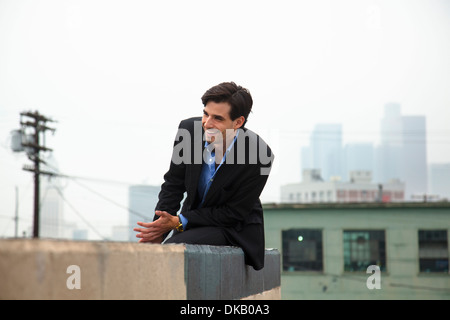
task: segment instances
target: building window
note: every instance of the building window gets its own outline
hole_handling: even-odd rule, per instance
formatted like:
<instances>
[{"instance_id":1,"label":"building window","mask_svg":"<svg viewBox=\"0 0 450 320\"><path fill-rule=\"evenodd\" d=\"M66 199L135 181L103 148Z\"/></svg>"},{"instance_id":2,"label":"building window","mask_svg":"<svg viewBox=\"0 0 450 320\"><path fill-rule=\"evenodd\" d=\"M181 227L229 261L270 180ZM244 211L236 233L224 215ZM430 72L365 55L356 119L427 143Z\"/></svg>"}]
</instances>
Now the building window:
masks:
<instances>
[{"instance_id":1,"label":"building window","mask_svg":"<svg viewBox=\"0 0 450 320\"><path fill-rule=\"evenodd\" d=\"M282 241L283 271L323 271L323 259L322 236L322 230L316 229L291 229L282 231Z\"/></svg>"},{"instance_id":2,"label":"building window","mask_svg":"<svg viewBox=\"0 0 450 320\"><path fill-rule=\"evenodd\" d=\"M361 201L368 201L368 194L367 190L362 190L361 193Z\"/></svg>"},{"instance_id":3,"label":"building window","mask_svg":"<svg viewBox=\"0 0 450 320\"><path fill-rule=\"evenodd\" d=\"M375 265L379 266L381 271L386 271L386 255L385 234L385 230L344 230L343 236L344 254L344 271L363 271L365 272L370 265Z\"/></svg>"},{"instance_id":4,"label":"building window","mask_svg":"<svg viewBox=\"0 0 450 320\"><path fill-rule=\"evenodd\" d=\"M449 269L449 265L448 242L447 230L419 230L419 268L420 272L443 272L447 273Z\"/></svg>"},{"instance_id":5,"label":"building window","mask_svg":"<svg viewBox=\"0 0 450 320\"><path fill-rule=\"evenodd\" d=\"M324 202L324 191L319 191L319 200L320 202Z\"/></svg>"}]
</instances>

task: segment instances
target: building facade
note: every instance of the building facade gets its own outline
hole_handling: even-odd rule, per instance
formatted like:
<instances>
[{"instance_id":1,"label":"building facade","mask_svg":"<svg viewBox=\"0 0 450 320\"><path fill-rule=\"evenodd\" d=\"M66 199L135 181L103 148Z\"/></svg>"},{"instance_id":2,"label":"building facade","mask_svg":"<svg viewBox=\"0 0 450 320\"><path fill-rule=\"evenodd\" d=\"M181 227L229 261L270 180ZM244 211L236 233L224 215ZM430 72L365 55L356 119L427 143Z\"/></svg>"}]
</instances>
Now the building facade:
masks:
<instances>
[{"instance_id":1,"label":"building facade","mask_svg":"<svg viewBox=\"0 0 450 320\"><path fill-rule=\"evenodd\" d=\"M319 204L264 204L266 247L279 249L282 256L281 299L398 299L450 299L449 248L450 216L450 203L404 203Z\"/></svg>"}]
</instances>

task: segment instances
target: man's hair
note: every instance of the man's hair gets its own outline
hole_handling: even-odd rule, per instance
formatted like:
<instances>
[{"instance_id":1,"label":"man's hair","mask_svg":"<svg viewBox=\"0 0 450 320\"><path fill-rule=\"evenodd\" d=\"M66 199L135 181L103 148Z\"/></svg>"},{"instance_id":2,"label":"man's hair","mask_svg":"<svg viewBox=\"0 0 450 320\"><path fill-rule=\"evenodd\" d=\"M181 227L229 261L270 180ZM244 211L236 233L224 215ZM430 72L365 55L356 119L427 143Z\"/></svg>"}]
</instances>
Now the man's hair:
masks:
<instances>
[{"instance_id":1,"label":"man's hair","mask_svg":"<svg viewBox=\"0 0 450 320\"><path fill-rule=\"evenodd\" d=\"M230 114L231 120L234 120L241 116L245 118L243 125L244 126L252 109L253 101L249 90L238 85L233 82L224 82L212 87L205 92L201 99L204 106L210 101L218 103L225 102L229 103L231 107Z\"/></svg>"}]
</instances>

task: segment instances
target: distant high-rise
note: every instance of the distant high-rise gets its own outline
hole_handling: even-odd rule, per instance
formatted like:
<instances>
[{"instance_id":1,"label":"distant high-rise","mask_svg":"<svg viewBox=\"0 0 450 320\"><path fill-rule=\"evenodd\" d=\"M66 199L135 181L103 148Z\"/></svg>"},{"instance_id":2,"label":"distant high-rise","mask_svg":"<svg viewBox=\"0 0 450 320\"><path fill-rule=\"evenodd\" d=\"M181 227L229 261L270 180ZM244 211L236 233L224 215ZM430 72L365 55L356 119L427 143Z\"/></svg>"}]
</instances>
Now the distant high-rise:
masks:
<instances>
[{"instance_id":1,"label":"distant high-rise","mask_svg":"<svg viewBox=\"0 0 450 320\"><path fill-rule=\"evenodd\" d=\"M392 179L403 179L402 153L402 147L403 143L402 138L402 131L403 133L400 104L394 103L389 103L385 105L384 114L380 124L380 144L377 149L376 156L375 181L382 183L384 183Z\"/></svg>"},{"instance_id":2,"label":"distant high-rise","mask_svg":"<svg viewBox=\"0 0 450 320\"><path fill-rule=\"evenodd\" d=\"M373 144L368 142L360 142L356 143L349 143L344 146L343 153L343 160L342 162L343 170L346 174L344 181L348 178L349 173L353 171L370 171L373 175L374 169L374 151Z\"/></svg>"},{"instance_id":3,"label":"distant high-rise","mask_svg":"<svg viewBox=\"0 0 450 320\"><path fill-rule=\"evenodd\" d=\"M321 170L323 179L328 180L333 177L343 177L344 173L342 169L342 124L317 124L314 129L310 137L310 143L308 147L302 148L302 170L319 168Z\"/></svg>"},{"instance_id":4,"label":"distant high-rise","mask_svg":"<svg viewBox=\"0 0 450 320\"><path fill-rule=\"evenodd\" d=\"M142 185L133 185L129 187L129 232L129 241L135 242L137 241L136 234L132 229L137 226L137 221L150 222L153 220L154 214L154 210L158 200L158 195L160 190L160 186Z\"/></svg>"},{"instance_id":5,"label":"distant high-rise","mask_svg":"<svg viewBox=\"0 0 450 320\"><path fill-rule=\"evenodd\" d=\"M403 164L403 180L405 183L405 196L408 201L412 195L417 194L421 195L427 193L427 155L426 132L426 123L425 116L402 116L403 136L403 156L402 160Z\"/></svg>"},{"instance_id":6,"label":"distant high-rise","mask_svg":"<svg viewBox=\"0 0 450 320\"><path fill-rule=\"evenodd\" d=\"M342 147L342 129L340 124L320 124L316 125L310 137L310 142L308 146L302 147L301 151L302 171L320 169L322 181L348 181L350 172L357 171L369 171L374 178L374 183L385 185L400 181L404 186L404 194L401 198L407 201L415 200L418 195L424 196L428 191L427 166L426 121L425 116L402 116L400 103L389 103L385 105L384 115L380 123L380 144L375 149L370 142L349 143Z\"/></svg>"},{"instance_id":7,"label":"distant high-rise","mask_svg":"<svg viewBox=\"0 0 450 320\"><path fill-rule=\"evenodd\" d=\"M64 223L63 218L63 206L64 202L60 195L63 192L61 182L57 177L45 177L41 179L40 192L41 196L40 219L40 237L45 238L62 238L65 236L63 232ZM44 170L49 172L58 173L58 169L57 162L51 153L45 160Z\"/></svg>"}]
</instances>

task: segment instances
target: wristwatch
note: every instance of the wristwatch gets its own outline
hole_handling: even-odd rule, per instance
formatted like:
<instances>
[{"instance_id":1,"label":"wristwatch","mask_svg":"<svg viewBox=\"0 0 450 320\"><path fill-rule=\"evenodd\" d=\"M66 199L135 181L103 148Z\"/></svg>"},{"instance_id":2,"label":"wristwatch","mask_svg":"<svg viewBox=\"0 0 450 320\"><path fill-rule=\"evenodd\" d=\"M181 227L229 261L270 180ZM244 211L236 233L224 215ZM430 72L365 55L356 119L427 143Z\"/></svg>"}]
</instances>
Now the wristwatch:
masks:
<instances>
[{"instance_id":1,"label":"wristwatch","mask_svg":"<svg viewBox=\"0 0 450 320\"><path fill-rule=\"evenodd\" d=\"M178 215L179 223L176 228L176 229L178 232L182 232L184 231L183 226L181 220L181 219Z\"/></svg>"}]
</instances>

